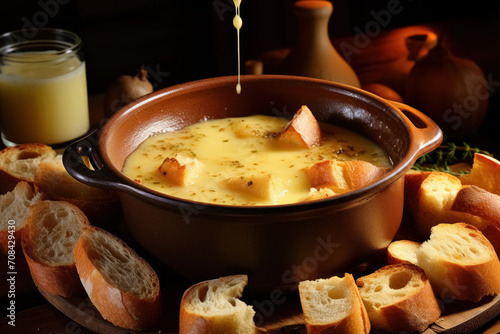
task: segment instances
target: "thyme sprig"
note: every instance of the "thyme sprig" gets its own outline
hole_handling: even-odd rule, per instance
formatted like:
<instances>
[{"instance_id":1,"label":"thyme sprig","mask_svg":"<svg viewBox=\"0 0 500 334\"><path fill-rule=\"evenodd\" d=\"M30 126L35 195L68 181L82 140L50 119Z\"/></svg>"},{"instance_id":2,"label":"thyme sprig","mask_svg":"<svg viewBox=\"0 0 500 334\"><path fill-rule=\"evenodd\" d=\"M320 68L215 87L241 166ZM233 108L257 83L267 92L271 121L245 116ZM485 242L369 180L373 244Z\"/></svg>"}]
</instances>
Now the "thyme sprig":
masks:
<instances>
[{"instance_id":1,"label":"thyme sprig","mask_svg":"<svg viewBox=\"0 0 500 334\"><path fill-rule=\"evenodd\" d=\"M464 142L460 147L453 142L449 142L441 145L433 151L419 158L412 167L413 170L422 171L439 171L449 173L458 176L470 173L470 170L466 169L461 169L451 168L452 165L463 162L471 165L475 153L480 153L488 155L492 155L488 152L480 149L476 147L472 147L468 144Z\"/></svg>"}]
</instances>

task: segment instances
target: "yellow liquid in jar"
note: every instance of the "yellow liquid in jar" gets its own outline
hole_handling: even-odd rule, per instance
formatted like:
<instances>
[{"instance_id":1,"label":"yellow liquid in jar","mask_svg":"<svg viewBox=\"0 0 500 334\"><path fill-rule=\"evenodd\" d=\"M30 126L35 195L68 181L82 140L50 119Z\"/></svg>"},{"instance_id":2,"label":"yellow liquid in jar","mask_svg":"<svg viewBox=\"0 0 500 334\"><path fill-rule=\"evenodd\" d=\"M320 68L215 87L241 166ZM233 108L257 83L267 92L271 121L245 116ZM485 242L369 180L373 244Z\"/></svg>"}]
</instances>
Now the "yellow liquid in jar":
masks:
<instances>
[{"instance_id":1,"label":"yellow liquid in jar","mask_svg":"<svg viewBox=\"0 0 500 334\"><path fill-rule=\"evenodd\" d=\"M62 143L76 138L85 134L89 129L88 97L85 70L85 63L79 60L76 56L63 59L49 52L27 52L9 56L0 68L0 121L3 136L9 141L15 143L38 143L53 144Z\"/></svg>"}]
</instances>

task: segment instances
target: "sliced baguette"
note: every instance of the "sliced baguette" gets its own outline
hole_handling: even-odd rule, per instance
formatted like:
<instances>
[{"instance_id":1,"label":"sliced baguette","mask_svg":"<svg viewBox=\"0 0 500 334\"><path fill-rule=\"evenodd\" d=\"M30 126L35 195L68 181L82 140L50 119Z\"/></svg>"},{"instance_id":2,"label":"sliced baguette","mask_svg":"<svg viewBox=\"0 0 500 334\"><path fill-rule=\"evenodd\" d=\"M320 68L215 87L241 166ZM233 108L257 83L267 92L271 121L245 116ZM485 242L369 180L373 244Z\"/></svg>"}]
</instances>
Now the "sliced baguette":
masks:
<instances>
[{"instance_id":1,"label":"sliced baguette","mask_svg":"<svg viewBox=\"0 0 500 334\"><path fill-rule=\"evenodd\" d=\"M485 296L500 293L500 261L493 247L486 237L474 226L462 223L440 224L433 227L430 238L422 244L417 252L418 265L425 270L438 298L465 300L476 302Z\"/></svg>"},{"instance_id":2,"label":"sliced baguette","mask_svg":"<svg viewBox=\"0 0 500 334\"><path fill-rule=\"evenodd\" d=\"M476 226L482 224L481 218L467 213L452 211L451 207L457 194L462 187L460 180L456 177L450 174L436 171L427 175L423 175L423 179L419 187L413 187L405 191L405 202L413 219L417 231L423 238L429 238L431 228L436 225L443 223L465 222ZM416 190L416 193L410 193L411 189Z\"/></svg>"},{"instance_id":3,"label":"sliced baguette","mask_svg":"<svg viewBox=\"0 0 500 334\"><path fill-rule=\"evenodd\" d=\"M56 201L65 201L73 204L81 209L85 214L91 223L95 225L100 225L113 214L117 214L119 207L119 200L118 196L115 192L96 188L84 184L71 177L65 168L61 161L56 162L44 162L39 164L34 176L34 189L38 192L44 193L48 199Z\"/></svg>"},{"instance_id":4,"label":"sliced baguette","mask_svg":"<svg viewBox=\"0 0 500 334\"><path fill-rule=\"evenodd\" d=\"M197 334L212 333L252 334L257 332L253 318L255 314L252 306L247 305L239 299L248 281L247 275L233 275L219 278L198 283L192 286L185 291L181 299L179 325L179 334L188 334L195 333Z\"/></svg>"},{"instance_id":5,"label":"sliced baguette","mask_svg":"<svg viewBox=\"0 0 500 334\"><path fill-rule=\"evenodd\" d=\"M420 247L421 243L415 241L409 240L397 240L388 245L387 252L387 264L411 263L417 265L418 263L417 256L417 252Z\"/></svg>"},{"instance_id":6,"label":"sliced baguette","mask_svg":"<svg viewBox=\"0 0 500 334\"><path fill-rule=\"evenodd\" d=\"M140 331L148 329L157 323L161 315L162 303L158 276L148 263L138 255L120 239L99 227L89 226L84 229L73 250L77 270L83 285L90 299L103 318L120 327Z\"/></svg>"},{"instance_id":7,"label":"sliced baguette","mask_svg":"<svg viewBox=\"0 0 500 334\"><path fill-rule=\"evenodd\" d=\"M34 176L39 163L46 161L56 161L62 159L51 147L43 144L38 144L21 144L16 146L3 149L0 153L0 194L13 190L16 184L21 181L26 181L33 187Z\"/></svg>"},{"instance_id":8,"label":"sliced baguette","mask_svg":"<svg viewBox=\"0 0 500 334\"><path fill-rule=\"evenodd\" d=\"M321 129L319 124L314 116L308 107L303 105L296 113L285 129L278 138L278 142L284 146L308 148L319 145L321 138Z\"/></svg>"},{"instance_id":9,"label":"sliced baguette","mask_svg":"<svg viewBox=\"0 0 500 334\"><path fill-rule=\"evenodd\" d=\"M347 273L342 278L335 276L328 279L319 279L312 281L303 281L298 284L300 301L304 315L306 328L308 334L332 333L369 333L371 327L367 312L359 294L359 291L352 275Z\"/></svg>"},{"instance_id":10,"label":"sliced baguette","mask_svg":"<svg viewBox=\"0 0 500 334\"><path fill-rule=\"evenodd\" d=\"M500 257L500 222L489 223L482 232L484 236L488 239L494 248L498 256Z\"/></svg>"},{"instance_id":11,"label":"sliced baguette","mask_svg":"<svg viewBox=\"0 0 500 334\"><path fill-rule=\"evenodd\" d=\"M31 186L26 181L21 181L16 185L14 189L0 196L0 254L7 255L9 249L15 248L16 250L18 245L20 250L21 233L26 224L30 206L44 199L43 194L35 194ZM14 247L9 247L10 244Z\"/></svg>"},{"instance_id":12,"label":"sliced baguette","mask_svg":"<svg viewBox=\"0 0 500 334\"><path fill-rule=\"evenodd\" d=\"M357 283L360 288L360 295L366 307L372 327L378 329L390 332L422 332L440 317L441 311L432 289L431 285L424 271L416 265L409 263L400 263L383 267L369 275L357 279Z\"/></svg>"},{"instance_id":13,"label":"sliced baguette","mask_svg":"<svg viewBox=\"0 0 500 334\"><path fill-rule=\"evenodd\" d=\"M29 267L30 272L34 282L43 291L65 297L70 297L84 292L76 270L73 254L73 248L85 227L90 225L86 217L76 206L66 202L45 200L31 206L22 238L22 248Z\"/></svg>"}]
</instances>

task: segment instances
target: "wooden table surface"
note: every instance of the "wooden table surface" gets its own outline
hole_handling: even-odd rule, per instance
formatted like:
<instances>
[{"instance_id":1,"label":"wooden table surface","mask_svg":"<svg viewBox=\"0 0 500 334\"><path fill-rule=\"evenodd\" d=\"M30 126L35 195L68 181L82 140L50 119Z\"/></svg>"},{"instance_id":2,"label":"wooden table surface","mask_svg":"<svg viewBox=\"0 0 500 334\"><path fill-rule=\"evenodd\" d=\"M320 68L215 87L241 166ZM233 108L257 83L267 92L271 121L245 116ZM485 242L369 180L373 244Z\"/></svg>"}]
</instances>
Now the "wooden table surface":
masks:
<instances>
[{"instance_id":1,"label":"wooden table surface","mask_svg":"<svg viewBox=\"0 0 500 334\"><path fill-rule=\"evenodd\" d=\"M0 258L0 296L2 308L0 323L0 333L41 333L45 334L74 333L86 334L92 332L65 315L48 302L38 290L33 283L22 253L17 253L15 260L15 268L8 269L7 258ZM390 62L405 55L401 48L401 37L415 29L425 29L429 27L410 27L395 30L388 33L382 33L363 49L361 54L353 58L352 65L362 78L370 78L384 70ZM487 121L480 132L468 140L469 144L477 146L494 153L496 157L500 157L500 147L492 120L492 115L498 105L498 92L494 92ZM498 51L498 46L491 44L483 43L482 52L474 48L463 45L457 49L478 57L477 61L483 64L488 68L487 72L497 76L500 71L494 57L498 58L498 52L492 56L492 52ZM92 124L96 126L102 117L102 96L94 96L90 99ZM500 320L497 312L494 318L472 333L488 334L500 333ZM442 30L450 33L452 41L460 40L459 36L451 34L452 31L463 31L466 27L458 28L456 24L451 23L442 25ZM11 318L6 316L10 311L6 310L12 300L15 300L15 327L10 325ZM305 333L304 328L300 326L292 327L275 331L283 333ZM83 303L81 309L92 317L94 311L91 305ZM294 310L287 321L302 322ZM172 321L176 322L178 315L174 312L170 316ZM488 38L479 35L475 42L483 40ZM280 320L275 320L274 327L280 327ZM14 276L14 285L7 279ZM382 52L381 50L393 50L390 52ZM487 29L492 29L491 25L487 25ZM12 271L16 274L8 274ZM16 295L8 295L12 292Z\"/></svg>"}]
</instances>

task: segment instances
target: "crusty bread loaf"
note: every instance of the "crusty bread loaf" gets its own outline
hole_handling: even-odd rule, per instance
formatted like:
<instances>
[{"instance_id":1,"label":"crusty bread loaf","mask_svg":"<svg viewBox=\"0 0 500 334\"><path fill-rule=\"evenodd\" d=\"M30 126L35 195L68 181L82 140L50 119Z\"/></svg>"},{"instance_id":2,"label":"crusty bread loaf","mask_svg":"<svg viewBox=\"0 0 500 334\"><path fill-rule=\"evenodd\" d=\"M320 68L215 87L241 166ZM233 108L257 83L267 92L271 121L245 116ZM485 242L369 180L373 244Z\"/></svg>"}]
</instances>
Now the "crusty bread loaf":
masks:
<instances>
[{"instance_id":1,"label":"crusty bread loaf","mask_svg":"<svg viewBox=\"0 0 500 334\"><path fill-rule=\"evenodd\" d=\"M465 300L477 302L484 296L500 293L500 261L492 245L477 228L472 225L461 223L453 224L440 224L433 227L430 238L422 244L417 252L418 265L424 269L435 291L438 298Z\"/></svg>"},{"instance_id":2,"label":"crusty bread loaf","mask_svg":"<svg viewBox=\"0 0 500 334\"><path fill-rule=\"evenodd\" d=\"M405 191L405 202L409 212L411 213L417 231L423 238L428 238L432 227L441 223L446 223L465 222L476 226L482 224L481 218L467 213L461 212L451 211L451 207L456 196L462 185L458 178L450 174L438 171L422 175L422 181L419 187L415 186L418 182L418 178L413 186ZM417 192L411 192L412 189Z\"/></svg>"},{"instance_id":3,"label":"crusty bread loaf","mask_svg":"<svg viewBox=\"0 0 500 334\"><path fill-rule=\"evenodd\" d=\"M459 177L463 185L474 185L497 195L500 195L500 161L491 156L480 153L475 153L472 168L470 173Z\"/></svg>"},{"instance_id":4,"label":"crusty bread loaf","mask_svg":"<svg viewBox=\"0 0 500 334\"><path fill-rule=\"evenodd\" d=\"M193 333L200 334L216 333L251 334L256 333L256 327L253 319L255 312L252 306L247 305L239 299L248 281L247 275L232 275L197 283L186 290L181 298L179 324L179 334L189 334Z\"/></svg>"},{"instance_id":5,"label":"crusty bread loaf","mask_svg":"<svg viewBox=\"0 0 500 334\"><path fill-rule=\"evenodd\" d=\"M56 201L66 201L73 204L81 209L85 214L91 223L95 225L101 225L110 215L118 213L119 205L119 199L116 192L97 188L86 185L73 178L66 170L61 161L56 162L44 162L39 164L34 176L34 187L37 192L41 192L45 194L47 198Z\"/></svg>"},{"instance_id":6,"label":"crusty bread loaf","mask_svg":"<svg viewBox=\"0 0 500 334\"><path fill-rule=\"evenodd\" d=\"M46 292L66 297L82 293L83 289L76 270L73 254L73 249L84 227L89 225L87 218L76 206L66 202L45 200L31 206L22 238L22 246L33 280L38 287Z\"/></svg>"},{"instance_id":7,"label":"crusty bread loaf","mask_svg":"<svg viewBox=\"0 0 500 334\"><path fill-rule=\"evenodd\" d=\"M369 333L371 327L367 312L359 294L359 291L352 275L347 273L342 277L335 276L327 279L319 279L312 281L303 281L298 284L300 300L305 320L306 329L308 334L325 333Z\"/></svg>"},{"instance_id":8,"label":"crusty bread loaf","mask_svg":"<svg viewBox=\"0 0 500 334\"><path fill-rule=\"evenodd\" d=\"M391 242L387 249L387 264L410 263L415 264L419 263L418 262L416 253L420 247L421 243L415 241L409 240L398 240Z\"/></svg>"},{"instance_id":9,"label":"crusty bread loaf","mask_svg":"<svg viewBox=\"0 0 500 334\"><path fill-rule=\"evenodd\" d=\"M56 152L49 146L42 144L21 144L16 146L3 149L0 153L0 194L11 191L19 181L26 181L33 187L34 176L39 163L46 161L53 161L60 160L61 156L56 154Z\"/></svg>"},{"instance_id":10,"label":"crusty bread loaf","mask_svg":"<svg viewBox=\"0 0 500 334\"><path fill-rule=\"evenodd\" d=\"M390 332L407 332L423 331L440 317L441 311L432 289L431 285L424 271L416 265L409 263L402 263L398 264L388 265L368 275L357 279L357 283L360 288L360 295L366 307L372 327L378 329Z\"/></svg>"},{"instance_id":11,"label":"crusty bread loaf","mask_svg":"<svg viewBox=\"0 0 500 334\"><path fill-rule=\"evenodd\" d=\"M303 147L308 148L319 145L321 138L321 129L319 124L314 116L308 107L303 105L296 113L285 129L278 138L278 142L284 145L292 147Z\"/></svg>"},{"instance_id":12,"label":"crusty bread loaf","mask_svg":"<svg viewBox=\"0 0 500 334\"><path fill-rule=\"evenodd\" d=\"M43 194L35 194L31 186L26 181L20 181L13 190L6 193L0 196L0 254L6 255L9 249L21 249L21 233L25 226L29 211L29 207L43 199Z\"/></svg>"},{"instance_id":13,"label":"crusty bread loaf","mask_svg":"<svg viewBox=\"0 0 500 334\"><path fill-rule=\"evenodd\" d=\"M161 315L162 305L159 280L157 275L150 265L122 241L110 233L100 228L93 226L85 227L73 250L77 270L84 288L93 304L104 318L117 326L138 331L145 330L157 323Z\"/></svg>"}]
</instances>

